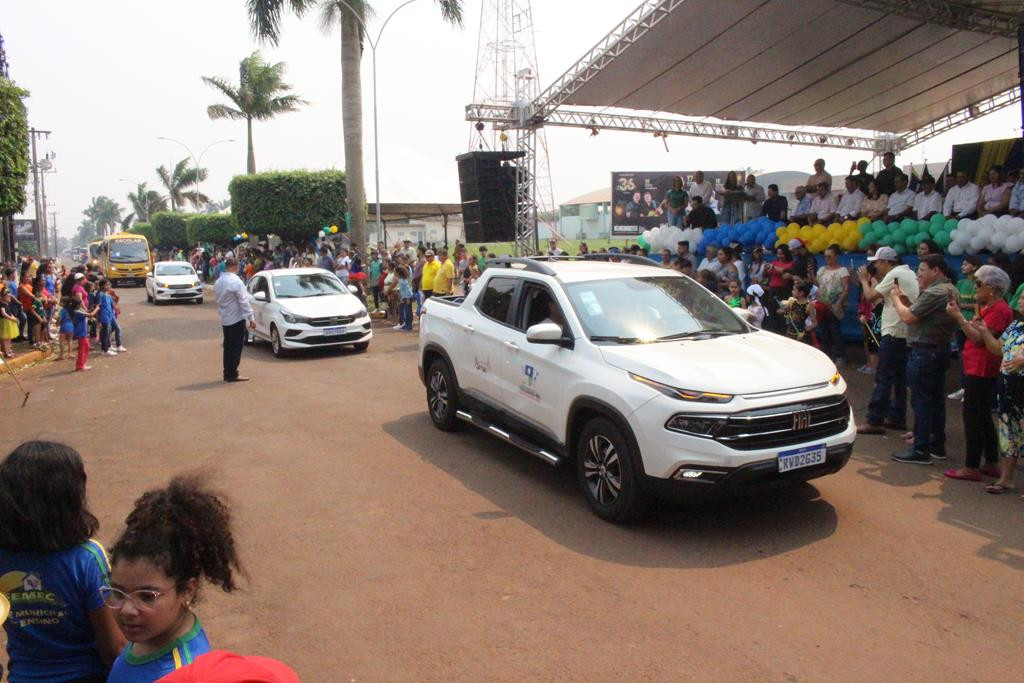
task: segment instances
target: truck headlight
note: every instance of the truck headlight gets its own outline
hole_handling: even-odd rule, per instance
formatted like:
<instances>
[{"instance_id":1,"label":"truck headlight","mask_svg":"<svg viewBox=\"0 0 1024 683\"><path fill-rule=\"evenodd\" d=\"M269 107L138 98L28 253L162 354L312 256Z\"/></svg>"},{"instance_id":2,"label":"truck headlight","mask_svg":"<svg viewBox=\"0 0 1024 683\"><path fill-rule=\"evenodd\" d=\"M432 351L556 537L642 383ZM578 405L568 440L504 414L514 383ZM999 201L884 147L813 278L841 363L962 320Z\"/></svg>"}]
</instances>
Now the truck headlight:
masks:
<instances>
[{"instance_id":1,"label":"truck headlight","mask_svg":"<svg viewBox=\"0 0 1024 683\"><path fill-rule=\"evenodd\" d=\"M683 389L670 386L629 372L629 377L634 380L650 387L669 397L681 400L688 401L708 403L729 403L735 396L728 394Z\"/></svg>"},{"instance_id":2,"label":"truck headlight","mask_svg":"<svg viewBox=\"0 0 1024 683\"><path fill-rule=\"evenodd\" d=\"M665 425L666 429L699 437L710 438L714 437L718 431L726 422L727 418L707 416L678 414L672 417Z\"/></svg>"}]
</instances>

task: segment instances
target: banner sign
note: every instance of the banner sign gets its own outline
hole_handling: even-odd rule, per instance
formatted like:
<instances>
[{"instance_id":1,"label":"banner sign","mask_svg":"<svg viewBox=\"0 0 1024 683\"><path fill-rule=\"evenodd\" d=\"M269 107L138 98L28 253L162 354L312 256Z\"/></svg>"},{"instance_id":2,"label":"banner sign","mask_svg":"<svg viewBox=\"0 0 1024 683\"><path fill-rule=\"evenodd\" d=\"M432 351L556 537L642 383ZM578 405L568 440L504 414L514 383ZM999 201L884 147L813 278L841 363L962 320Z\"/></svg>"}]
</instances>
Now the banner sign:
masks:
<instances>
[{"instance_id":1,"label":"banner sign","mask_svg":"<svg viewBox=\"0 0 1024 683\"><path fill-rule=\"evenodd\" d=\"M673 179L677 176L682 177L684 187L688 192L696 171L685 171L681 172L612 172L612 236L640 235L644 230L664 224L666 220L659 206L672 186ZM704 171L705 180L713 185L716 191L722 188L728 171Z\"/></svg>"},{"instance_id":2,"label":"banner sign","mask_svg":"<svg viewBox=\"0 0 1024 683\"><path fill-rule=\"evenodd\" d=\"M36 242L36 221L33 219L17 219L12 221L15 241L20 242L29 241Z\"/></svg>"}]
</instances>

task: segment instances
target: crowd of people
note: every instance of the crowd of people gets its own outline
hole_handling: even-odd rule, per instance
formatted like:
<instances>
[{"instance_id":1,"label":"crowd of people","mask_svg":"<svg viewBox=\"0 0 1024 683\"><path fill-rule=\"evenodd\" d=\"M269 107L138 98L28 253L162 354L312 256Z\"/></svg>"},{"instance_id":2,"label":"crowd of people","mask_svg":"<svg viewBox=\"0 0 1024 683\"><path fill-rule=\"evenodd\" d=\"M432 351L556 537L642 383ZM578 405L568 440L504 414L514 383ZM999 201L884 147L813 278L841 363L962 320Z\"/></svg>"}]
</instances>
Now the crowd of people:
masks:
<instances>
[{"instance_id":1,"label":"crowd of people","mask_svg":"<svg viewBox=\"0 0 1024 683\"><path fill-rule=\"evenodd\" d=\"M75 360L77 372L91 370L88 360L90 350L98 343L103 354L113 356L127 351L122 342L120 299L110 282L99 273L85 265L78 265L69 270L55 259L38 260L27 256L17 264L3 264L0 285L0 352L5 360L16 357L15 345L24 345L26 350L51 351L56 340L58 352L54 360Z\"/></svg>"}]
</instances>

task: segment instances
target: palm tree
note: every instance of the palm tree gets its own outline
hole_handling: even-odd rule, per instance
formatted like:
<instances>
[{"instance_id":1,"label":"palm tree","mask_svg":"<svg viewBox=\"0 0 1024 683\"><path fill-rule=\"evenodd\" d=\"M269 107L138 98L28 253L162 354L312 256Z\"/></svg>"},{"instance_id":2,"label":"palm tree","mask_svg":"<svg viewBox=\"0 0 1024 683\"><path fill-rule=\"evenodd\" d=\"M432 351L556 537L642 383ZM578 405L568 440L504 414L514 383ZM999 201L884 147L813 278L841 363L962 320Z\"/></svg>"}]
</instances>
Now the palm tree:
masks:
<instances>
[{"instance_id":1,"label":"palm tree","mask_svg":"<svg viewBox=\"0 0 1024 683\"><path fill-rule=\"evenodd\" d=\"M321 25L330 28L340 23L341 31L342 105L342 120L344 144L347 202L350 213L349 233L353 242L363 245L367 244L362 144L362 108L360 66L363 49L363 23L372 12L367 0L348 0L344 3L337 0L246 0L252 32L259 39L277 46L280 36L282 14L288 8L299 17L314 6L321 7ZM462 27L463 0L433 0L439 6L444 21Z\"/></svg>"},{"instance_id":2,"label":"palm tree","mask_svg":"<svg viewBox=\"0 0 1024 683\"><path fill-rule=\"evenodd\" d=\"M208 201L208 197L195 191L184 190L191 185L196 185L207 178L207 170L202 168L188 168L189 159L186 158L176 164L173 171L169 171L165 166L161 166L156 169L157 175L169 194L171 210L175 211L187 202L191 203L195 209Z\"/></svg>"},{"instance_id":3,"label":"palm tree","mask_svg":"<svg viewBox=\"0 0 1024 683\"><path fill-rule=\"evenodd\" d=\"M128 193L128 198L134 210L134 214L138 221L148 222L154 213L167 210L167 199L154 190L147 190L145 181L138 184L136 193Z\"/></svg>"},{"instance_id":4,"label":"palm tree","mask_svg":"<svg viewBox=\"0 0 1024 683\"><path fill-rule=\"evenodd\" d=\"M306 102L295 95L285 94L292 87L282 81L285 68L284 62L267 64L258 51L254 52L239 63L239 83L237 87L220 77L201 77L204 82L220 91L234 106L219 104L210 105L206 111L211 119L225 118L246 121L248 146L247 174L256 173L252 129L253 120L267 120L279 114L294 111Z\"/></svg>"},{"instance_id":5,"label":"palm tree","mask_svg":"<svg viewBox=\"0 0 1024 683\"><path fill-rule=\"evenodd\" d=\"M113 200L107 196L92 197L90 206L82 212L90 222L94 225L97 236L103 237L112 231L114 227L120 225L122 220L122 208Z\"/></svg>"},{"instance_id":6,"label":"palm tree","mask_svg":"<svg viewBox=\"0 0 1024 683\"><path fill-rule=\"evenodd\" d=\"M230 211L231 206L231 202L230 198L219 200L213 200L207 203L204 213L210 214L225 213Z\"/></svg>"}]
</instances>

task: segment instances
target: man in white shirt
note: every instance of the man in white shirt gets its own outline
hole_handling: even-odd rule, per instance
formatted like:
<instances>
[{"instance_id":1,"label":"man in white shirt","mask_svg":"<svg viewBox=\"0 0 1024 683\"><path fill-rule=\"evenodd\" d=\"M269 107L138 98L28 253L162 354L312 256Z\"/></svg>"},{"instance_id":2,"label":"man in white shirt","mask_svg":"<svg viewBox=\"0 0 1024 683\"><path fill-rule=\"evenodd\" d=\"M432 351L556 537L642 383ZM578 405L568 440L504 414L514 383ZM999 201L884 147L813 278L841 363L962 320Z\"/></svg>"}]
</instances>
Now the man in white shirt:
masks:
<instances>
[{"instance_id":1,"label":"man in white shirt","mask_svg":"<svg viewBox=\"0 0 1024 683\"><path fill-rule=\"evenodd\" d=\"M719 263L718 256L718 248L714 246L706 246L706 257L698 264L697 272L704 270L708 270L714 273L717 279L722 269L722 265Z\"/></svg>"},{"instance_id":2,"label":"man in white shirt","mask_svg":"<svg viewBox=\"0 0 1024 683\"><path fill-rule=\"evenodd\" d=\"M811 225L817 223L828 225L835 217L837 209L837 203L834 195L830 192L829 185L822 181L817 184L817 192L812 200L810 213L808 219L808 224Z\"/></svg>"},{"instance_id":3,"label":"man in white shirt","mask_svg":"<svg viewBox=\"0 0 1024 683\"><path fill-rule=\"evenodd\" d=\"M229 255L225 262L225 272L218 278L214 287L214 292L222 325L223 337L223 378L225 382L241 382L248 381L248 377L239 376L238 368L247 332L246 328L255 329L255 323L246 288L238 276L238 261Z\"/></svg>"},{"instance_id":4,"label":"man in white shirt","mask_svg":"<svg viewBox=\"0 0 1024 683\"><path fill-rule=\"evenodd\" d=\"M865 195L860 189L860 182L857 177L850 175L845 178L845 182L846 192L840 201L837 210L837 220L842 221L857 219L860 215Z\"/></svg>"},{"instance_id":5,"label":"man in white shirt","mask_svg":"<svg viewBox=\"0 0 1024 683\"><path fill-rule=\"evenodd\" d=\"M943 208L944 215L957 219L971 217L976 215L978 201L980 196L980 188L968 179L966 171L957 171L956 176L956 184L948 189Z\"/></svg>"},{"instance_id":6,"label":"man in white shirt","mask_svg":"<svg viewBox=\"0 0 1024 683\"><path fill-rule=\"evenodd\" d=\"M760 215L762 205L765 200L765 193L764 188L756 183L756 178L752 173L746 176L744 190L746 197L743 213L744 221L747 222L757 219Z\"/></svg>"},{"instance_id":7,"label":"man in white shirt","mask_svg":"<svg viewBox=\"0 0 1024 683\"><path fill-rule=\"evenodd\" d=\"M914 209L914 205L915 193L908 189L908 179L906 175L902 174L896 176L894 180L895 190L890 196L888 201L886 213L882 217L887 221L895 221L910 216Z\"/></svg>"},{"instance_id":8,"label":"man in white shirt","mask_svg":"<svg viewBox=\"0 0 1024 683\"><path fill-rule=\"evenodd\" d=\"M820 183L824 182L829 190L831 190L833 180L831 174L825 171L825 160L818 158L813 165L815 173L809 176L805 186L811 191L810 188L816 188Z\"/></svg>"},{"instance_id":9,"label":"man in white shirt","mask_svg":"<svg viewBox=\"0 0 1024 683\"><path fill-rule=\"evenodd\" d=\"M710 206L713 195L713 187L711 183L705 180L704 171L697 171L694 176L694 180L690 184L688 190L689 197L702 196L703 206Z\"/></svg>"},{"instance_id":10,"label":"man in white shirt","mask_svg":"<svg viewBox=\"0 0 1024 683\"><path fill-rule=\"evenodd\" d=\"M875 268L874 278L882 278L876 286L871 285L872 276L867 265L857 270L863 294L871 304L884 299L878 355L879 363L875 375L875 385L868 407L866 424L858 426L857 431L862 434L884 434L886 428L902 431L906 429L906 407L907 395L906 368L908 356L907 337L907 325L900 318L888 295L897 281L909 304L917 300L919 290L916 274L905 265L900 264L897 252L891 247L880 247L873 257L867 259Z\"/></svg>"},{"instance_id":11,"label":"man in white shirt","mask_svg":"<svg viewBox=\"0 0 1024 683\"><path fill-rule=\"evenodd\" d=\"M935 180L930 176L924 176L919 183L922 191L916 194L914 201L914 216L919 220L927 220L934 214L942 212L942 198L940 194L934 190L935 184Z\"/></svg>"}]
</instances>

